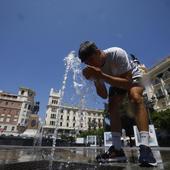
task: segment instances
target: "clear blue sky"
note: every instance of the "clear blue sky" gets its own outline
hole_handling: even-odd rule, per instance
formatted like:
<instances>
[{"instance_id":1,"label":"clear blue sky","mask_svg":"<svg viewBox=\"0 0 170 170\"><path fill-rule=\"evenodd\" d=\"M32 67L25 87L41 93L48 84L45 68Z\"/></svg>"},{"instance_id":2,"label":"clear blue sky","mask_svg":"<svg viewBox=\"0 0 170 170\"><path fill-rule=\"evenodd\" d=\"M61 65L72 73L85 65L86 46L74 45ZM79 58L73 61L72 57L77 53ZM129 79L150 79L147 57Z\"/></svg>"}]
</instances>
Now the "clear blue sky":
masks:
<instances>
[{"instance_id":1,"label":"clear blue sky","mask_svg":"<svg viewBox=\"0 0 170 170\"><path fill-rule=\"evenodd\" d=\"M118 46L123 48L129 52L136 54L147 67L152 66L166 56L170 55L170 0L82 0L0 0L0 90L17 93L20 86L28 87L36 91L37 95L35 99L41 102L40 116L44 117L50 88L60 89L63 78L64 70L63 58L72 50L78 51L80 42L87 40L95 41L100 48L103 49L113 46ZM72 96L74 92L67 86L66 93Z\"/></svg>"}]
</instances>

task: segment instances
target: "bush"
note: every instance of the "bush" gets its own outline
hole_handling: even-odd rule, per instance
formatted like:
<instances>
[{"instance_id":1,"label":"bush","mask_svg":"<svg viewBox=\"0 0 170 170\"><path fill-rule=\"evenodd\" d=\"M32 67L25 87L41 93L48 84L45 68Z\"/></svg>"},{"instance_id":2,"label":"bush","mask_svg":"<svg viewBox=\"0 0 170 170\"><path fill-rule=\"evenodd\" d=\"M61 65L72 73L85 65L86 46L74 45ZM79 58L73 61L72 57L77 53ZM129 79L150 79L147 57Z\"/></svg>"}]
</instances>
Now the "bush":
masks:
<instances>
[{"instance_id":1,"label":"bush","mask_svg":"<svg viewBox=\"0 0 170 170\"><path fill-rule=\"evenodd\" d=\"M157 112L155 111L151 113L151 118L155 127L160 131L162 130L166 130L169 134L170 132L170 109L166 109L168 110Z\"/></svg>"}]
</instances>

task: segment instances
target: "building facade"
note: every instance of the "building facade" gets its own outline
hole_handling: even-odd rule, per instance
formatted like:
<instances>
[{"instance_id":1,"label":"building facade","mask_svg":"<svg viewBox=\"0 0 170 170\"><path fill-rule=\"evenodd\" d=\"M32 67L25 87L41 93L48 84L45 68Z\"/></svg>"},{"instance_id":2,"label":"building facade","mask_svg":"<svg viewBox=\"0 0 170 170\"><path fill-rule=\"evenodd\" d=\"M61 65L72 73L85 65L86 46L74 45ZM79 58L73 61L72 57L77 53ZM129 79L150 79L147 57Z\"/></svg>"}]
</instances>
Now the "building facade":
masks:
<instances>
[{"instance_id":1,"label":"building facade","mask_svg":"<svg viewBox=\"0 0 170 170\"><path fill-rule=\"evenodd\" d=\"M21 110L22 102L18 100L18 96L14 94L11 94L6 92L0 91L0 130L1 128L0 134L13 133L17 133L17 126L19 118L20 110Z\"/></svg>"},{"instance_id":2,"label":"building facade","mask_svg":"<svg viewBox=\"0 0 170 170\"><path fill-rule=\"evenodd\" d=\"M154 109L158 111L165 110L169 108L170 108L170 56L167 57L156 65L150 69L149 68L148 75L151 81L149 88L147 90L147 94L148 98L154 101Z\"/></svg>"},{"instance_id":3,"label":"building facade","mask_svg":"<svg viewBox=\"0 0 170 170\"><path fill-rule=\"evenodd\" d=\"M67 105L58 106L58 101L60 98L60 93L56 91L53 89L51 89L49 97L49 99L46 112L45 124L43 128L44 134L46 136L52 136L54 132L54 129L57 128L57 138L61 138L62 135L69 136L75 136L82 131L85 131L91 129L95 129L103 127L103 111L88 109L84 109L82 110L76 107L66 106Z\"/></svg>"},{"instance_id":4,"label":"building facade","mask_svg":"<svg viewBox=\"0 0 170 170\"><path fill-rule=\"evenodd\" d=\"M35 102L34 103L35 92L32 90L27 88L21 87L20 89L19 87L18 95L6 92L0 91L0 134L3 135L18 135L24 131L27 128L29 120L31 114L34 114Z\"/></svg>"}]
</instances>

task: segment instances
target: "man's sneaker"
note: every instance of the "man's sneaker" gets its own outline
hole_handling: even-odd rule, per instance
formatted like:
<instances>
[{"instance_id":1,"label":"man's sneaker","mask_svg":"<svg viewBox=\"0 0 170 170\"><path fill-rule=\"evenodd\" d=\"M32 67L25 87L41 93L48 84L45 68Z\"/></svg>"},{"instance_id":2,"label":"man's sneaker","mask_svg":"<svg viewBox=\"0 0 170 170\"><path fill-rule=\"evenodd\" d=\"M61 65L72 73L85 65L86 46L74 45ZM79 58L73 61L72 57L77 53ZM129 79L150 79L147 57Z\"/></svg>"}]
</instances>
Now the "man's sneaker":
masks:
<instances>
[{"instance_id":1,"label":"man's sneaker","mask_svg":"<svg viewBox=\"0 0 170 170\"><path fill-rule=\"evenodd\" d=\"M127 159L122 148L121 150L117 150L113 147L115 146L111 146L108 150L108 151L102 154L97 155L96 159L98 163L99 162L103 162L101 163L108 162L127 162Z\"/></svg>"},{"instance_id":2,"label":"man's sneaker","mask_svg":"<svg viewBox=\"0 0 170 170\"><path fill-rule=\"evenodd\" d=\"M156 160L153 155L152 151L150 147L143 145L138 146L141 148L139 149L140 153L139 160L140 166L146 167L153 166L157 166L157 164Z\"/></svg>"}]
</instances>

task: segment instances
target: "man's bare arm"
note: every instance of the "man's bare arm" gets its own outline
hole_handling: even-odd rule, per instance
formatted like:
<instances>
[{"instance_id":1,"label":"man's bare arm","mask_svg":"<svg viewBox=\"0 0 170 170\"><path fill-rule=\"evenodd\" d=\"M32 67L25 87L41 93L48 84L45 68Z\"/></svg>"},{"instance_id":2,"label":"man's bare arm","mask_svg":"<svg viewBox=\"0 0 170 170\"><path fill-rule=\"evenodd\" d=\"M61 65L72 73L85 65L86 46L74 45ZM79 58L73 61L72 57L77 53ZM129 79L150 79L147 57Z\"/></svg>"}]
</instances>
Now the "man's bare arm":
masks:
<instances>
[{"instance_id":1,"label":"man's bare arm","mask_svg":"<svg viewBox=\"0 0 170 170\"><path fill-rule=\"evenodd\" d=\"M126 89L128 90L132 85L132 78L131 71L130 71L126 73L119 76L120 77L112 76L108 75L102 72L101 78L107 83L114 87L116 87Z\"/></svg>"},{"instance_id":2,"label":"man's bare arm","mask_svg":"<svg viewBox=\"0 0 170 170\"><path fill-rule=\"evenodd\" d=\"M100 68L98 68L91 66L87 66L83 71L83 75L84 75L86 79L91 79L89 78L100 80L100 79L114 87L126 89L129 89L132 85L132 74L130 70L127 72L123 74L115 76L111 76L102 72Z\"/></svg>"},{"instance_id":3,"label":"man's bare arm","mask_svg":"<svg viewBox=\"0 0 170 170\"><path fill-rule=\"evenodd\" d=\"M105 85L104 82L103 82L99 80L95 80L94 82L96 89L97 94L101 97L105 99L107 98L108 94L107 95L107 90Z\"/></svg>"}]
</instances>

